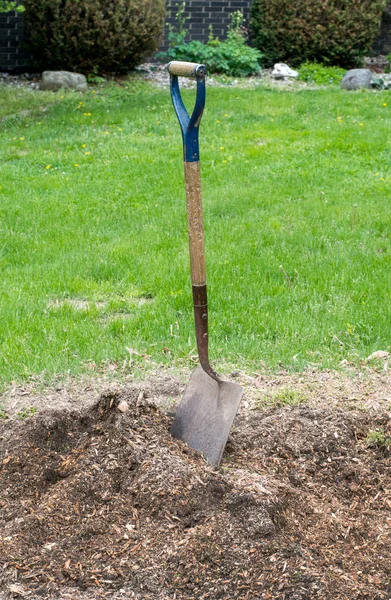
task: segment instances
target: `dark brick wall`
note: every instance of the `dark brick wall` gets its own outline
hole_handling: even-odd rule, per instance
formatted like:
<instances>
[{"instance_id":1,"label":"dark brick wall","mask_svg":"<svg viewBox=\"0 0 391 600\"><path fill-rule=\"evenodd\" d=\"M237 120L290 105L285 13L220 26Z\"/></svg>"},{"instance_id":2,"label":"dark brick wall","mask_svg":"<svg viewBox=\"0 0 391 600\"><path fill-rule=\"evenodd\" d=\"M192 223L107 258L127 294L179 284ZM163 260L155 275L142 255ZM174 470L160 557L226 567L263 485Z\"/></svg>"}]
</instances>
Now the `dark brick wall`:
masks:
<instances>
[{"instance_id":1,"label":"dark brick wall","mask_svg":"<svg viewBox=\"0 0 391 600\"><path fill-rule=\"evenodd\" d=\"M235 11L239 10L244 14L247 25L250 12L251 0L186 0L186 5L184 15L191 18L186 22L185 27L189 31L187 40L194 40L207 41L209 32L209 26L212 25L214 35L224 40L227 28L231 21L231 14ZM176 21L175 17L177 12L177 7L182 4L183 0L168 0L167 5L168 17L166 22L175 25ZM166 44L167 36L167 27L166 30L164 46Z\"/></svg>"},{"instance_id":2,"label":"dark brick wall","mask_svg":"<svg viewBox=\"0 0 391 600\"><path fill-rule=\"evenodd\" d=\"M186 23L186 28L189 32L187 39L206 41L209 33L209 24L213 26L214 35L221 38L225 37L226 31L231 19L230 15L237 10L241 10L248 21L250 10L251 0L186 0L185 16L190 18ZM28 69L31 58L23 48L23 14L12 12L5 14L0 14L0 70L20 71L24 68ZM180 0L167 0L167 22L175 25L175 17ZM166 29L164 47L167 40L167 27Z\"/></svg>"},{"instance_id":3,"label":"dark brick wall","mask_svg":"<svg viewBox=\"0 0 391 600\"><path fill-rule=\"evenodd\" d=\"M380 33L375 42L373 48L374 54L381 54L386 55L391 53L391 4L384 10L381 26Z\"/></svg>"},{"instance_id":4,"label":"dark brick wall","mask_svg":"<svg viewBox=\"0 0 391 600\"><path fill-rule=\"evenodd\" d=\"M25 68L28 68L31 57L23 47L23 14L13 11L5 14L0 14L0 70L7 71L21 71Z\"/></svg>"},{"instance_id":5,"label":"dark brick wall","mask_svg":"<svg viewBox=\"0 0 391 600\"><path fill-rule=\"evenodd\" d=\"M196 40L207 41L209 32L209 24L213 26L214 35L224 40L227 28L230 22L230 15L237 10L241 10L245 17L247 26L250 13L251 0L185 0L186 5L184 15L191 18L186 22L185 26L188 31L187 41L192 40ZM389 4L383 14L380 32L374 44L373 49L374 54L387 54L391 52L391 4ZM172 25L176 24L175 16L177 11L177 6L183 2L183 0L168 0L167 4L168 12L167 22ZM164 42L162 48L167 47L167 34L168 28L166 27Z\"/></svg>"},{"instance_id":6,"label":"dark brick wall","mask_svg":"<svg viewBox=\"0 0 391 600\"><path fill-rule=\"evenodd\" d=\"M186 0L185 16L190 17L186 24L186 28L189 32L187 39L206 41L209 33L209 24L213 26L214 35L223 40L233 12L241 9L247 22L249 17L251 0ZM31 69L31 57L23 47L23 13L10 12L6 14L0 14L0 70L11 71L21 71ZM374 45L374 53L386 54L391 52L391 3L384 13L380 33ZM175 18L177 7L183 0L167 0L167 7L168 11L167 22L175 26ZM167 40L167 29L166 27L165 41L164 46Z\"/></svg>"}]
</instances>

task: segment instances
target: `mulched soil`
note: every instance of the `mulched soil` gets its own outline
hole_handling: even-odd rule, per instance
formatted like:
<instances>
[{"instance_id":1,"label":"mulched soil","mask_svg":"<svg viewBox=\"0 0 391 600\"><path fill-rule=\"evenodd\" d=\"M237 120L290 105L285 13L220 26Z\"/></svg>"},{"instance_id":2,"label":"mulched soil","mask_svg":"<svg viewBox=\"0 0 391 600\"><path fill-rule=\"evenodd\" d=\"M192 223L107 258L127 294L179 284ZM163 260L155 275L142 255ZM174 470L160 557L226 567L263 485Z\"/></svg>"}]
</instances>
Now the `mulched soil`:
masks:
<instances>
[{"instance_id":1,"label":"mulched soil","mask_svg":"<svg viewBox=\"0 0 391 600\"><path fill-rule=\"evenodd\" d=\"M302 404L290 407L250 406L241 409L219 470L206 464L204 459L168 434L172 416L150 402L135 384L125 390L103 393L98 402L83 409L45 410L27 421L5 420L0 425L0 597L83 599L119 598L156 599L242 599L305 600L310 599L383 600L391 598L391 494L390 447L386 444L368 445L367 433L381 427L386 437L391 435L390 415L385 407L371 410L346 410L335 406ZM126 413L119 410L125 401L129 405Z\"/></svg>"}]
</instances>

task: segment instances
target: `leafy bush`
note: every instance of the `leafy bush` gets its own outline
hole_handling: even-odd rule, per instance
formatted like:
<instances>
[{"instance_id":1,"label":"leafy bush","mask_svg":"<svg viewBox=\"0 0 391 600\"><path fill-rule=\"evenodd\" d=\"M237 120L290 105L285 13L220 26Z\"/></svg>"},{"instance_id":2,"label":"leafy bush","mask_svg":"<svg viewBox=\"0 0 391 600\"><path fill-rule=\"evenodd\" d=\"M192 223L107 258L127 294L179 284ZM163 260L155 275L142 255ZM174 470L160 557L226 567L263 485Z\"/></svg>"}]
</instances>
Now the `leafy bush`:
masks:
<instances>
[{"instance_id":1,"label":"leafy bush","mask_svg":"<svg viewBox=\"0 0 391 600\"><path fill-rule=\"evenodd\" d=\"M158 57L164 60L181 60L205 64L209 72L216 73L221 73L234 76L247 76L260 70L259 62L262 54L254 48L249 47L246 43L245 32L243 26L243 14L239 11L232 13L232 20L228 31L226 40L222 42L215 38L211 29L207 44L197 41L185 42L186 32L184 28L184 20L180 8L176 16L179 26L178 30L171 29L168 36L170 45L168 50L163 53L159 53Z\"/></svg>"},{"instance_id":2,"label":"leafy bush","mask_svg":"<svg viewBox=\"0 0 391 600\"><path fill-rule=\"evenodd\" d=\"M251 24L255 45L264 55L266 64L270 66L276 62L285 61L296 67L305 61L314 61L348 68L360 65L363 56L370 48L379 29L382 12L387 0L304 0L253 0L251 12Z\"/></svg>"},{"instance_id":3,"label":"leafy bush","mask_svg":"<svg viewBox=\"0 0 391 600\"><path fill-rule=\"evenodd\" d=\"M25 0L25 23L26 41L36 60L37 66L45 68L61 68L88 73L92 71L109 72L126 72L156 50L164 27L165 4L163 0Z\"/></svg>"},{"instance_id":4,"label":"leafy bush","mask_svg":"<svg viewBox=\"0 0 391 600\"><path fill-rule=\"evenodd\" d=\"M17 4L17 2L4 0L0 0L0 13L6 13L12 11L23 12L24 10L24 6L20 5Z\"/></svg>"},{"instance_id":5,"label":"leafy bush","mask_svg":"<svg viewBox=\"0 0 391 600\"><path fill-rule=\"evenodd\" d=\"M307 62L300 66L298 79L310 83L314 83L318 85L326 85L339 84L342 80L346 72L344 69L337 67L328 67L315 62L313 63Z\"/></svg>"}]
</instances>

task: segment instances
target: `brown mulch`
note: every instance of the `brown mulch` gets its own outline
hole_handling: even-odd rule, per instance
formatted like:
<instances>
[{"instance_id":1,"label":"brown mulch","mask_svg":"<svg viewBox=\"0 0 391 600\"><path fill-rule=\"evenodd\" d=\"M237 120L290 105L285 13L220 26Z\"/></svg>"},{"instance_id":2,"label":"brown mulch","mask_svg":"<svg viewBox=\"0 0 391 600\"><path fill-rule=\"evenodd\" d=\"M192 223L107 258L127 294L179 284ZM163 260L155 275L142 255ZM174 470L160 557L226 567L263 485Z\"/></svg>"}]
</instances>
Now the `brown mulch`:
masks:
<instances>
[{"instance_id":1,"label":"brown mulch","mask_svg":"<svg viewBox=\"0 0 391 600\"><path fill-rule=\"evenodd\" d=\"M98 402L82 410L43 411L28 421L7 420L0 425L0 597L88 599L92 598L187 599L359 600L384 600L391 597L391 493L390 448L386 445L368 445L366 435L375 428L382 428L386 437L391 435L390 418L385 407L373 412L301 405L292 407L266 407L241 412L229 441L221 468L208 467L203 458L169 435L170 416L143 398L136 386L125 391L104 393ZM129 409L125 414L118 410L119 401L128 401Z\"/></svg>"}]
</instances>

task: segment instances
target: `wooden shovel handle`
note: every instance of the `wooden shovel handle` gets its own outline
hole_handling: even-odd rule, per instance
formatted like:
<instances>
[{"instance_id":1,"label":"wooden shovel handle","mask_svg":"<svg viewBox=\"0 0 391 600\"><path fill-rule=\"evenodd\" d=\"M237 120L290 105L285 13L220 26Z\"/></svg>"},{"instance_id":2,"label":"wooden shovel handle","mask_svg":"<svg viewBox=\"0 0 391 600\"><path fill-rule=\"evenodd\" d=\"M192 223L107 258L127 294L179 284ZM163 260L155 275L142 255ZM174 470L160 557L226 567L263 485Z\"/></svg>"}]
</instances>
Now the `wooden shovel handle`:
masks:
<instances>
[{"instance_id":1,"label":"wooden shovel handle","mask_svg":"<svg viewBox=\"0 0 391 600\"><path fill-rule=\"evenodd\" d=\"M204 65L196 63L179 61L171 61L167 66L168 71L172 76L191 77L199 79L203 79L206 74L206 68Z\"/></svg>"},{"instance_id":2,"label":"wooden shovel handle","mask_svg":"<svg viewBox=\"0 0 391 600\"><path fill-rule=\"evenodd\" d=\"M208 356L208 314L205 257L203 221L202 212L202 197L201 188L200 165L199 161L191 162L184 162L185 171L185 176L189 240L191 276L193 293L195 325L198 353L201 366L208 375L217 381L222 381L220 377L213 369L210 364Z\"/></svg>"},{"instance_id":3,"label":"wooden shovel handle","mask_svg":"<svg viewBox=\"0 0 391 600\"><path fill-rule=\"evenodd\" d=\"M204 236L202 209L202 197L201 186L200 165L199 161L195 162L184 162L188 225L191 277L193 286L201 286L206 284L206 272L205 259Z\"/></svg>"}]
</instances>

